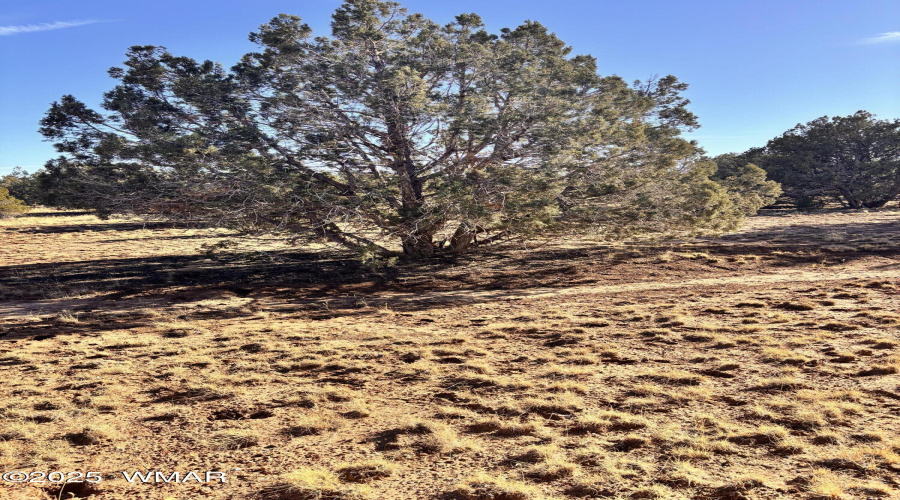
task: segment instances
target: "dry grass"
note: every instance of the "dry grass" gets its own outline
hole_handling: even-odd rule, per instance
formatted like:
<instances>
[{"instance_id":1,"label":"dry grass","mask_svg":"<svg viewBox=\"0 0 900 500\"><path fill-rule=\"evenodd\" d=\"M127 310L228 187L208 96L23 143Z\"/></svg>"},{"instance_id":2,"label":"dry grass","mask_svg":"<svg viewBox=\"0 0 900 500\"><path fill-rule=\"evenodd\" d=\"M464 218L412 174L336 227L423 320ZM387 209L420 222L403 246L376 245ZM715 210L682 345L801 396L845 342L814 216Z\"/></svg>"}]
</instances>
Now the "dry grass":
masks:
<instances>
[{"instance_id":1,"label":"dry grass","mask_svg":"<svg viewBox=\"0 0 900 500\"><path fill-rule=\"evenodd\" d=\"M541 497L541 490L534 486L523 482L502 478L481 473L468 478L457 486L447 497L460 500L535 500Z\"/></svg>"},{"instance_id":2,"label":"dry grass","mask_svg":"<svg viewBox=\"0 0 900 500\"><path fill-rule=\"evenodd\" d=\"M257 497L266 500L349 500L364 499L369 497L357 489L344 487L340 484L338 476L327 470L304 468L281 475L278 482L261 490Z\"/></svg>"}]
</instances>

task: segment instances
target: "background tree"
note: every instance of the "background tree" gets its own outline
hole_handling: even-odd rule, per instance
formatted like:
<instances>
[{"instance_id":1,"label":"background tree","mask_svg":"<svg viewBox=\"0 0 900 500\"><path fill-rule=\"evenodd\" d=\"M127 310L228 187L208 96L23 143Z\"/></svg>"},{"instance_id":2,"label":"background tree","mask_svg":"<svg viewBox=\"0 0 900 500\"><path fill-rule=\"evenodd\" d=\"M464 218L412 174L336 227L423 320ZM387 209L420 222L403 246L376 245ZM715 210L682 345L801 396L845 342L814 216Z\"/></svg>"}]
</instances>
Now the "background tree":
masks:
<instances>
[{"instance_id":1,"label":"background tree","mask_svg":"<svg viewBox=\"0 0 900 500\"><path fill-rule=\"evenodd\" d=\"M109 71L121 83L105 94L100 114L69 95L54 104L42 121L42 132L65 156L48 164L42 177L55 191L59 203L123 212L211 220L252 230L273 230L319 237L357 248L380 248L377 243L391 237L410 257L425 257L440 251L465 252L479 237L482 244L511 234L563 234L588 231L620 237L638 231L723 230L734 227L741 215L725 188L710 179L709 165L699 161L700 149L679 134L698 125L681 93L687 86L671 76L628 85L619 77L599 77L593 57L578 55L536 21L488 34L476 14L463 14L444 27L386 1L348 0L333 14L331 37L312 37L312 30L296 16L280 15L249 36L262 47L228 71L215 63L174 56L159 46L132 46L124 67Z\"/></svg>"},{"instance_id":2,"label":"background tree","mask_svg":"<svg viewBox=\"0 0 900 500\"><path fill-rule=\"evenodd\" d=\"M781 184L786 194L802 205L808 205L816 197L833 197L849 208L873 208L882 206L900 195L900 120L878 120L868 112L860 111L850 116L829 118L823 117L795 127L781 136L771 140L763 149L748 153L775 180Z\"/></svg>"}]
</instances>

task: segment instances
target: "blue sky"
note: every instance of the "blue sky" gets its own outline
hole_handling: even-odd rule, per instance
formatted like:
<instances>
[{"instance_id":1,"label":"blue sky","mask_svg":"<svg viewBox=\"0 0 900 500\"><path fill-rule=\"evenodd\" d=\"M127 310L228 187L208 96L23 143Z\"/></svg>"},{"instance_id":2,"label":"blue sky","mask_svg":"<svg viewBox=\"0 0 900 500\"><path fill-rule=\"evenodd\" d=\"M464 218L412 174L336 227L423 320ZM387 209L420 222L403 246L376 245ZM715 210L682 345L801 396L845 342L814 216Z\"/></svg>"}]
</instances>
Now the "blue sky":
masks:
<instances>
[{"instance_id":1,"label":"blue sky","mask_svg":"<svg viewBox=\"0 0 900 500\"><path fill-rule=\"evenodd\" d=\"M883 118L900 118L900 3L896 0L746 0L650 0L636 1L456 0L452 2L408 0L403 5L443 24L462 11L479 13L492 31L530 19L542 22L578 52L597 56L601 74L617 74L629 80L672 74L690 84L691 109L699 116L702 128L691 135L712 155L755 147L799 123L825 115L847 115L863 108ZM320 34L326 34L331 14L340 0L283 1L279 0L162 0L144 2L101 0L63 1L7 0L0 12L0 175L19 165L33 171L55 155L51 145L42 141L37 124L52 101L69 92L92 106L116 83L106 75L107 68L120 65L128 46L141 44L164 45L176 54L233 65L243 53L255 50L246 35L278 13L298 14Z\"/></svg>"}]
</instances>

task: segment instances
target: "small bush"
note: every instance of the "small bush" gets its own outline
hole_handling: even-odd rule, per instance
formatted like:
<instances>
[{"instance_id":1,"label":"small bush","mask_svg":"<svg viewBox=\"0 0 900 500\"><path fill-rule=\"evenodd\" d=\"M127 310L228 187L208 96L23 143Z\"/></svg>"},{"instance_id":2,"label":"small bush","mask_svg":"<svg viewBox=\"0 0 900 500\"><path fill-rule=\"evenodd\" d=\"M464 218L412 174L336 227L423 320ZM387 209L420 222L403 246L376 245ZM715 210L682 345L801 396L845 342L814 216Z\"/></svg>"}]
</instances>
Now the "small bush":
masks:
<instances>
[{"instance_id":1,"label":"small bush","mask_svg":"<svg viewBox=\"0 0 900 500\"><path fill-rule=\"evenodd\" d=\"M17 216L26 213L29 209L25 204L25 203L9 194L8 188L0 187L0 218L5 218Z\"/></svg>"}]
</instances>

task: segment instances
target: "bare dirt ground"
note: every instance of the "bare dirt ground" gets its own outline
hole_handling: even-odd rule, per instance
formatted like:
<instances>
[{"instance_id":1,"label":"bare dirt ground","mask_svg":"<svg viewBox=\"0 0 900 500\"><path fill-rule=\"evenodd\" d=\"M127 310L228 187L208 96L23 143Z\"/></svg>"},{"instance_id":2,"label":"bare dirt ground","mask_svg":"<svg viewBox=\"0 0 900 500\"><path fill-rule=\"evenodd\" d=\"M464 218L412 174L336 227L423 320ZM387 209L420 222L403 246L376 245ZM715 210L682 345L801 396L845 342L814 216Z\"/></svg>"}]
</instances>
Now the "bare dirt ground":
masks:
<instances>
[{"instance_id":1,"label":"bare dirt ground","mask_svg":"<svg viewBox=\"0 0 900 500\"><path fill-rule=\"evenodd\" d=\"M575 242L526 246L512 242L460 260L370 268L333 250L316 254L260 239L212 256L199 249L226 238L227 232L129 220L103 221L85 213L40 212L0 222L0 458L0 472L97 471L104 479L91 485L0 481L0 499L87 498L126 499L420 499L519 500L551 498L767 499L786 498L900 498L900 210L868 212L825 211L809 215L777 210L755 217L738 233L689 243L606 245ZM227 482L127 482L120 471L225 472Z\"/></svg>"}]
</instances>

